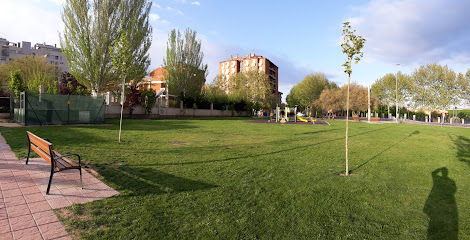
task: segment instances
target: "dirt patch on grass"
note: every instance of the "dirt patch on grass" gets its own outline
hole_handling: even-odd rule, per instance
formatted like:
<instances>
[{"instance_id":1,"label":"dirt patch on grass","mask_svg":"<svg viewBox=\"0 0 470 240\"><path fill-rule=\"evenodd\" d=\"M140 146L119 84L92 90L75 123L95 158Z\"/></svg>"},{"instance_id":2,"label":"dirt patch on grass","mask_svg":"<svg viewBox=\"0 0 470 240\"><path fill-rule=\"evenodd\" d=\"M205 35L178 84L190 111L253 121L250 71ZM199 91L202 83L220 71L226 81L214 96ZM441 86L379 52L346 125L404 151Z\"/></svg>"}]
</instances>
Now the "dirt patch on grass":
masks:
<instances>
[{"instance_id":1,"label":"dirt patch on grass","mask_svg":"<svg viewBox=\"0 0 470 240\"><path fill-rule=\"evenodd\" d=\"M173 142L170 144L177 146L181 146L188 145L188 143L184 142Z\"/></svg>"},{"instance_id":2,"label":"dirt patch on grass","mask_svg":"<svg viewBox=\"0 0 470 240\"><path fill-rule=\"evenodd\" d=\"M80 240L84 239L80 235L80 233L89 234L95 231L100 230L105 230L108 228L102 225L97 228L88 226L88 225L92 220L92 218L87 210L81 205L73 205L70 207L54 210L60 221L64 223L66 230L69 234L70 237L74 240Z\"/></svg>"}]
</instances>

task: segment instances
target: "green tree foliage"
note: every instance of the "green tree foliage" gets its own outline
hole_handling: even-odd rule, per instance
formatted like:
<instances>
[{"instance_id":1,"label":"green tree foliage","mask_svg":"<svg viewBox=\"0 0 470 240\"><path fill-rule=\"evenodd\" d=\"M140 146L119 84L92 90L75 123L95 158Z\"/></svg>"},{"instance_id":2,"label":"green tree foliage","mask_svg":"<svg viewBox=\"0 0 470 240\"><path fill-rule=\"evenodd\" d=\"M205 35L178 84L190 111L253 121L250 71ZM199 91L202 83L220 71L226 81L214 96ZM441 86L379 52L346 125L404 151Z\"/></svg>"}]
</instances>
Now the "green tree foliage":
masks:
<instances>
[{"instance_id":1,"label":"green tree foliage","mask_svg":"<svg viewBox=\"0 0 470 240\"><path fill-rule=\"evenodd\" d=\"M17 71L12 72L10 76L11 79L10 84L10 92L15 95L15 99L18 99L21 92L25 91L26 87L25 87L23 79L19 70L15 70Z\"/></svg>"},{"instance_id":2,"label":"green tree foliage","mask_svg":"<svg viewBox=\"0 0 470 240\"><path fill-rule=\"evenodd\" d=\"M151 110L154 105L155 107L156 99L156 93L154 89L148 88L149 89L141 90L140 93L142 106L145 108L147 114L149 114L152 112Z\"/></svg>"},{"instance_id":3,"label":"green tree foliage","mask_svg":"<svg viewBox=\"0 0 470 240\"><path fill-rule=\"evenodd\" d=\"M57 86L57 80L59 75L59 71L57 67L49 63L45 58L41 57L27 56L28 55L21 57L0 65L0 80L2 83L6 83L10 81L10 74L18 69L20 71L26 88L29 92L38 93L39 91L39 86L41 85L45 87L47 92L52 93Z\"/></svg>"},{"instance_id":4,"label":"green tree foliage","mask_svg":"<svg viewBox=\"0 0 470 240\"><path fill-rule=\"evenodd\" d=\"M349 101L349 96L350 76L352 72L351 64L354 59L356 64L358 63L363 55L361 51L366 41L360 36L355 35L356 30L351 31L351 27L347 21L343 25L343 29L342 33L344 42L341 45L343 53L347 55L347 61L341 66L345 67L345 71L348 75L347 96L346 100L347 102L346 108L347 112L346 121L346 142L345 146L346 150L346 168L345 175L349 175L348 162L348 133Z\"/></svg>"},{"instance_id":5,"label":"green tree foliage","mask_svg":"<svg viewBox=\"0 0 470 240\"><path fill-rule=\"evenodd\" d=\"M208 74L207 65L202 63L204 55L201 49L201 41L196 39L197 32L188 28L185 31L184 36L182 36L179 30L173 29L169 35L167 44L166 57L164 58L164 62L168 74L166 77L169 83L168 85L170 94L176 95L177 96L184 101L188 98L196 99L201 95L207 74Z\"/></svg>"},{"instance_id":6,"label":"green tree foliage","mask_svg":"<svg viewBox=\"0 0 470 240\"><path fill-rule=\"evenodd\" d=\"M411 84L411 77L398 71L397 75L390 73L386 74L385 76L379 79L371 86L371 90L372 96L374 96L380 104L389 107L396 104L396 89L397 85L396 80L398 75L398 104L402 106L410 100Z\"/></svg>"},{"instance_id":7,"label":"green tree foliage","mask_svg":"<svg viewBox=\"0 0 470 240\"><path fill-rule=\"evenodd\" d=\"M468 104L470 104L470 69L468 69L465 75L462 73L460 73L459 72L457 81L461 88L459 93L461 100Z\"/></svg>"},{"instance_id":8,"label":"green tree foliage","mask_svg":"<svg viewBox=\"0 0 470 240\"><path fill-rule=\"evenodd\" d=\"M121 84L122 88L121 93L121 102L123 101L125 94L125 84L129 81L131 77L136 77L140 80L148 67L149 61L147 57L142 57L141 53L139 52L139 48L135 48L135 46L131 46L127 33L125 29L121 28L119 32L120 36L118 41L116 41L114 47L110 47L110 51L112 51L112 55L111 55L113 67L116 72L122 80ZM120 123L119 142L121 138L122 118L124 105L130 108L131 117L134 106L133 102L137 102L137 100L132 100L130 105L126 99L126 104L121 105L121 114ZM141 44L145 44L142 41ZM131 86L135 88L137 86ZM134 97L135 99L134 95L130 95Z\"/></svg>"},{"instance_id":9,"label":"green tree foliage","mask_svg":"<svg viewBox=\"0 0 470 240\"><path fill-rule=\"evenodd\" d=\"M421 66L412 73L412 102L415 107L422 107L429 110L440 109L447 109L451 106L459 105L461 99L459 98L464 94L463 90L465 87L459 80L459 79L453 70L449 69L446 64L444 66L434 63Z\"/></svg>"},{"instance_id":10,"label":"green tree foliage","mask_svg":"<svg viewBox=\"0 0 470 240\"><path fill-rule=\"evenodd\" d=\"M297 84L292 88L290 93L287 95L286 100L290 107L296 105L304 109L308 107L312 107L317 99L319 99L321 94L324 89L328 89L337 88L337 85L333 82L329 81L327 77L322 73L313 73L306 76L301 82Z\"/></svg>"},{"instance_id":11,"label":"green tree foliage","mask_svg":"<svg viewBox=\"0 0 470 240\"><path fill-rule=\"evenodd\" d=\"M228 93L228 97L233 102L239 101L243 100L243 101L248 109L253 109L257 110L262 109L273 109L278 102L277 96L273 92L273 88L268 75L258 71L248 71L246 72L240 72L234 75L231 75L228 81L221 76L217 76L214 82L215 86L223 92L224 88Z\"/></svg>"},{"instance_id":12,"label":"green tree foliage","mask_svg":"<svg viewBox=\"0 0 470 240\"><path fill-rule=\"evenodd\" d=\"M109 46L114 46L122 34L120 34L120 29L127 34L129 50L135 58L135 62L146 64L145 70L128 72L126 75L128 79L141 79L144 75L149 63L148 51L151 44L151 34L152 30L149 24L148 19L151 6L151 2L147 0L66 0L62 14L62 18L65 27L63 32L60 37L62 50L68 60L70 72L77 78L80 83L95 92L99 92L109 84L119 82L113 68L111 55L114 49Z\"/></svg>"}]
</instances>

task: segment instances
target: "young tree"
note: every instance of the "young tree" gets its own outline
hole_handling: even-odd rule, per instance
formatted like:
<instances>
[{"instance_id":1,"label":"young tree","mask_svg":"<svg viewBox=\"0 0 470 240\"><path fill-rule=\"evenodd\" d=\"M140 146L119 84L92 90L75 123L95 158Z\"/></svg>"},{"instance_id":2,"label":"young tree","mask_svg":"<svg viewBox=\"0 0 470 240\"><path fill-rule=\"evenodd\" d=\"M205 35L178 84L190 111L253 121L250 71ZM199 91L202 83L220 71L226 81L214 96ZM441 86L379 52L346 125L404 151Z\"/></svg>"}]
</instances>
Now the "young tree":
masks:
<instances>
[{"instance_id":1,"label":"young tree","mask_svg":"<svg viewBox=\"0 0 470 240\"><path fill-rule=\"evenodd\" d=\"M66 0L62 14L62 19L64 23L64 30L60 37L62 50L68 61L69 65L69 70L77 79L82 84L94 92L98 92L111 83L116 83L118 77L113 68L111 56L113 49L108 46L114 46L120 36L119 32L122 28L126 33L128 38L129 46L135 57L148 60L148 52L151 42L151 28L148 21L149 13L151 6L151 2L147 0ZM138 79L140 73L136 72L134 76L129 75L129 79Z\"/></svg>"},{"instance_id":2,"label":"young tree","mask_svg":"<svg viewBox=\"0 0 470 240\"><path fill-rule=\"evenodd\" d=\"M132 85L130 88L129 92L127 93L126 98L124 105L125 107L129 108L130 112L130 118L132 118L133 111L135 108L136 107L142 103L141 94L137 88L137 86L136 85Z\"/></svg>"},{"instance_id":3,"label":"young tree","mask_svg":"<svg viewBox=\"0 0 470 240\"><path fill-rule=\"evenodd\" d=\"M196 99L202 92L206 77L208 73L207 68L207 64L202 64L204 55L201 49L201 41L196 39L197 32L188 28L187 28L183 37L179 30L173 29L169 35L167 44L166 57L164 61L168 74L166 78L168 82L169 92L184 100L189 97Z\"/></svg>"},{"instance_id":4,"label":"young tree","mask_svg":"<svg viewBox=\"0 0 470 240\"><path fill-rule=\"evenodd\" d=\"M125 30L121 28L119 32L120 36L119 41L115 42L114 48L110 48L110 51L114 53L111 55L112 59L113 67L119 75L122 80L121 87L122 87L121 94L121 112L120 123L119 138L119 142L121 141L122 119L124 105L125 87L126 83L130 81L130 77L139 77L135 79L141 79L146 71L149 65L149 61L148 57L142 57L141 52L141 48L137 48L134 46L130 46L130 42L128 39L127 34Z\"/></svg>"},{"instance_id":5,"label":"young tree","mask_svg":"<svg viewBox=\"0 0 470 240\"><path fill-rule=\"evenodd\" d=\"M347 95L346 102L347 100L346 108L347 112L346 121L346 139L345 143L346 151L346 168L345 175L349 175L348 160L348 135L349 99L350 76L352 72L351 64L354 59L356 64L358 63L363 55L361 51L364 45L366 40L361 37L355 35L356 30L351 31L351 27L347 21L343 25L343 29L342 33L344 42L341 46L342 48L342 52L347 55L347 61L341 66L345 66L345 71L348 75L348 82Z\"/></svg>"},{"instance_id":6,"label":"young tree","mask_svg":"<svg viewBox=\"0 0 470 240\"><path fill-rule=\"evenodd\" d=\"M142 104L143 102L143 106L145 109L147 114L150 114L153 106L155 105L156 101L156 93L154 89L149 88L141 91L140 90L141 102Z\"/></svg>"},{"instance_id":7,"label":"young tree","mask_svg":"<svg viewBox=\"0 0 470 240\"><path fill-rule=\"evenodd\" d=\"M18 100L21 92L25 91L26 87L25 87L23 79L19 70L15 70L17 71L12 72L10 76L11 79L10 84L10 91L13 95L14 93L15 100Z\"/></svg>"}]
</instances>

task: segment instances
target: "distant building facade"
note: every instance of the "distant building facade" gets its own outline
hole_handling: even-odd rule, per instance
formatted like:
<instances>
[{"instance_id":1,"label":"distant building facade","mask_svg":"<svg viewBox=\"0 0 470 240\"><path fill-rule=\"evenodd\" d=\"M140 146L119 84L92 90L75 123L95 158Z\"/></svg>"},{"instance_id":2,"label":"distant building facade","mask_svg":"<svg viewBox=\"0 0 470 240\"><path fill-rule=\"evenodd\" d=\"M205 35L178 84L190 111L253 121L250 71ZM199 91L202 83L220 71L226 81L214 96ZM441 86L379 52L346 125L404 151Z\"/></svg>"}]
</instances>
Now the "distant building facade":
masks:
<instances>
[{"instance_id":1,"label":"distant building facade","mask_svg":"<svg viewBox=\"0 0 470 240\"><path fill-rule=\"evenodd\" d=\"M278 91L278 85L279 81L278 76L278 67L273 63L269 59L259 55L255 55L255 53L253 53L239 58L237 54L236 57L232 57L225 61L219 62L219 72L221 83L218 83L226 93L230 93L231 90L229 86L231 86L231 77L240 72L257 71L265 73L269 77L268 79L273 86L272 93L281 99L282 93Z\"/></svg>"},{"instance_id":2,"label":"distant building facade","mask_svg":"<svg viewBox=\"0 0 470 240\"><path fill-rule=\"evenodd\" d=\"M161 89L166 90L167 86L167 82L165 79L165 75L169 74L168 73L166 69L162 66L159 67L150 72L149 77L147 78L142 79L142 81L138 83L139 89L149 89L149 88L154 90L158 93Z\"/></svg>"},{"instance_id":3,"label":"distant building facade","mask_svg":"<svg viewBox=\"0 0 470 240\"><path fill-rule=\"evenodd\" d=\"M44 57L50 64L55 65L58 70L62 71L68 71L69 69L67 60L62 53L61 49L56 46L36 43L32 48L31 42L22 41L17 43L8 41L4 38L0 38L0 47L1 51L0 56L0 64L2 64L13 60L14 59L19 58L25 55L36 56Z\"/></svg>"}]
</instances>

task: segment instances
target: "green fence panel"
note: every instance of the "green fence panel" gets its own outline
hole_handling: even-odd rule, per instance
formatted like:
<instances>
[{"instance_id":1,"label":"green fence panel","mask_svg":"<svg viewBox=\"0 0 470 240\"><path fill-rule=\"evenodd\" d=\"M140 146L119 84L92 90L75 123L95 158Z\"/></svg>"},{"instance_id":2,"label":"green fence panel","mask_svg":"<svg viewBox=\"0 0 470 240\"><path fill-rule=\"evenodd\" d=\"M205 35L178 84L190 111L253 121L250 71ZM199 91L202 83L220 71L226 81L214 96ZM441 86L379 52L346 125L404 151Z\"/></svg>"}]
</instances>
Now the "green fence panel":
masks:
<instances>
[{"instance_id":1,"label":"green fence panel","mask_svg":"<svg viewBox=\"0 0 470 240\"><path fill-rule=\"evenodd\" d=\"M44 94L30 93L25 93L24 103L24 125L55 125L78 124L97 124L104 123L105 113L104 99L87 96L67 95Z\"/></svg>"}]
</instances>

